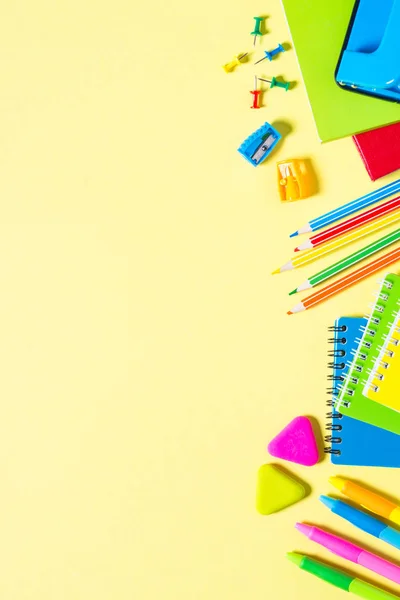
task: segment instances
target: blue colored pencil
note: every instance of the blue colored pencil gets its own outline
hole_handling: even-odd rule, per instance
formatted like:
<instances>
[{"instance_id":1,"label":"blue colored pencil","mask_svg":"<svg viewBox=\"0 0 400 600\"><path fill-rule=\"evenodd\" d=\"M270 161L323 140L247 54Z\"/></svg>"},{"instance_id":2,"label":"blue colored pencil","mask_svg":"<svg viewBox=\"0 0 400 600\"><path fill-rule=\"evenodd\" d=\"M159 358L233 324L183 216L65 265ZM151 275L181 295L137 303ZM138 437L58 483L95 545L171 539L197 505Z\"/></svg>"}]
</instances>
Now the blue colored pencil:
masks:
<instances>
[{"instance_id":1,"label":"blue colored pencil","mask_svg":"<svg viewBox=\"0 0 400 600\"><path fill-rule=\"evenodd\" d=\"M325 227L336 221L343 219L349 215L361 210L390 196L395 194L400 191L400 179L393 182L359 198L333 210L317 218L313 219L294 233L290 234L290 237L294 237L300 234L312 232Z\"/></svg>"}]
</instances>

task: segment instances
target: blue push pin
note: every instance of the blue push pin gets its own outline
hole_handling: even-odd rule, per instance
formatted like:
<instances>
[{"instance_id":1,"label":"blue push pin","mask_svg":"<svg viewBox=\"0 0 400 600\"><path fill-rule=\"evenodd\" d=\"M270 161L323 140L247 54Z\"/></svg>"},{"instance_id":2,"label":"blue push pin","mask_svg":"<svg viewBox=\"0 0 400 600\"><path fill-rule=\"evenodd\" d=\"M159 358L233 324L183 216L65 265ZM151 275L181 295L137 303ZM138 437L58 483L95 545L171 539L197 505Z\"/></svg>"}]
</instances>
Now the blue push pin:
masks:
<instances>
[{"instance_id":1,"label":"blue push pin","mask_svg":"<svg viewBox=\"0 0 400 600\"><path fill-rule=\"evenodd\" d=\"M272 61L273 57L278 54L282 52L286 52L282 44L278 44L278 46L274 49L270 51L264 51L265 56L254 64L257 64L262 61L268 58L269 61Z\"/></svg>"}]
</instances>

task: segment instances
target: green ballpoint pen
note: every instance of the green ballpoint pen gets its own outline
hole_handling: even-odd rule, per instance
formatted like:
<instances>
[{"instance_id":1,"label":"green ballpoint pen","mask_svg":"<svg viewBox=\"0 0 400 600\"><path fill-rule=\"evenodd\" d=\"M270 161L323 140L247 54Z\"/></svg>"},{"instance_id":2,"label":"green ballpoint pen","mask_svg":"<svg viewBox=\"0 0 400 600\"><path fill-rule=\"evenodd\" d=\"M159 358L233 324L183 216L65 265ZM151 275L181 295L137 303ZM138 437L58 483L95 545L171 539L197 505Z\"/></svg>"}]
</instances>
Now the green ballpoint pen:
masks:
<instances>
[{"instance_id":1,"label":"green ballpoint pen","mask_svg":"<svg viewBox=\"0 0 400 600\"><path fill-rule=\"evenodd\" d=\"M302 569L331 584L341 589L352 593L366 600L390 600L397 599L400 597L395 595L359 579L351 576L340 570L301 554L293 552L288 552L287 558Z\"/></svg>"}]
</instances>

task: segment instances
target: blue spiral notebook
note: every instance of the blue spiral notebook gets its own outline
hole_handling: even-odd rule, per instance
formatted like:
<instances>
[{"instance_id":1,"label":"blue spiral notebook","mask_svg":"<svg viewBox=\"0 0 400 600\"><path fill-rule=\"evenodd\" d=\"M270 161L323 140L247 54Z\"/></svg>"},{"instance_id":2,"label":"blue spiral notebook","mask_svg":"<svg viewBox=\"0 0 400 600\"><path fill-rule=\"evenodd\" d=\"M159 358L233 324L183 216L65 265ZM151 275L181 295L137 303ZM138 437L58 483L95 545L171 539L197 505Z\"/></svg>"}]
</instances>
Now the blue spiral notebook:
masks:
<instances>
[{"instance_id":1,"label":"blue spiral notebook","mask_svg":"<svg viewBox=\"0 0 400 600\"><path fill-rule=\"evenodd\" d=\"M388 431L341 414L334 409L334 399L337 394L339 385L343 380L349 365L357 348L362 326L366 324L367 320L361 317L342 317L337 319L331 330L333 334L329 341L334 347L328 352L332 360L330 364L332 371L328 378L332 381L332 387L329 391L330 397L328 404L333 410L328 415L327 433L325 440L329 445L324 451L331 454L331 463L339 465L389 467L400 467L400 436Z\"/></svg>"}]
</instances>

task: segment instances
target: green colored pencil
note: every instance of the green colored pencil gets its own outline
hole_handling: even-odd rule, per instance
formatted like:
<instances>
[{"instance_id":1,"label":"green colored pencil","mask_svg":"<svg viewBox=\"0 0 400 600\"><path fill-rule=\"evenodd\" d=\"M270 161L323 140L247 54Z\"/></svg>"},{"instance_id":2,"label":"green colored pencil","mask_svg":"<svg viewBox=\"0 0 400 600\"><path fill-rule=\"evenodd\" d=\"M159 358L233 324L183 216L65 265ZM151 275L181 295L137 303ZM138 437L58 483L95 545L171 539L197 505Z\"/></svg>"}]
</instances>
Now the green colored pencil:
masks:
<instances>
[{"instance_id":1,"label":"green colored pencil","mask_svg":"<svg viewBox=\"0 0 400 600\"><path fill-rule=\"evenodd\" d=\"M376 253L384 249L400 240L400 227L393 232L366 246L360 250L324 269L308 279L298 287L292 291L291 291L289 295L315 287L321 283L345 270L366 259Z\"/></svg>"}]
</instances>

